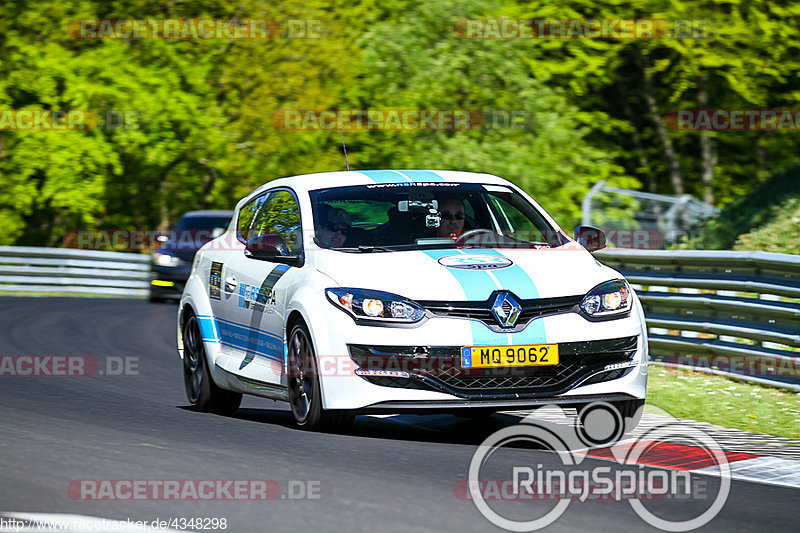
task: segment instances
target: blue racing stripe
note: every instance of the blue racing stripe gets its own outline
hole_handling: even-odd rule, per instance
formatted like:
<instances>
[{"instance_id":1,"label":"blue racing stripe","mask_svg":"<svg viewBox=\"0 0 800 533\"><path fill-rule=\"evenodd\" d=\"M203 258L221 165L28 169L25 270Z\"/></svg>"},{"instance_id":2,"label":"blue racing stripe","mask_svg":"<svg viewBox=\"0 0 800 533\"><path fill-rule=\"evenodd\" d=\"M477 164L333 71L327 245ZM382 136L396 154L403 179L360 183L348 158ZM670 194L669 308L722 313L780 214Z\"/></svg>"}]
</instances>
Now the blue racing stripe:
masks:
<instances>
[{"instance_id":1,"label":"blue racing stripe","mask_svg":"<svg viewBox=\"0 0 800 533\"><path fill-rule=\"evenodd\" d=\"M426 170L403 170L401 171L397 171L405 175L409 178L414 182L442 182L446 180L434 172Z\"/></svg>"},{"instance_id":2,"label":"blue racing stripe","mask_svg":"<svg viewBox=\"0 0 800 533\"><path fill-rule=\"evenodd\" d=\"M485 301L497 287L493 280L487 275L486 271L458 269L447 269L450 274L454 276L464 292L466 299L472 301ZM508 344L507 335L494 332L481 322L469 320L472 336L472 345L489 345ZM439 258L459 254L454 250L425 250L424 253L438 262Z\"/></svg>"},{"instance_id":3,"label":"blue racing stripe","mask_svg":"<svg viewBox=\"0 0 800 533\"><path fill-rule=\"evenodd\" d=\"M377 184L394 183L407 183L411 181L408 177L395 171L387 170L367 170L365 171L359 171L372 180Z\"/></svg>"},{"instance_id":4,"label":"blue racing stripe","mask_svg":"<svg viewBox=\"0 0 800 533\"><path fill-rule=\"evenodd\" d=\"M520 298L527 299L539 298L539 294L535 284L526 271L515 263L507 268L489 270L496 277L503 287L511 291ZM546 344L546 334L543 319L534 319L525 329L512 335L513 344ZM508 258L499 251L492 249L476 251L476 252Z\"/></svg>"},{"instance_id":5,"label":"blue racing stripe","mask_svg":"<svg viewBox=\"0 0 800 533\"><path fill-rule=\"evenodd\" d=\"M201 335L204 341L215 342L219 342L219 334L213 317L206 315L198 315L197 317L200 329Z\"/></svg>"},{"instance_id":6,"label":"blue racing stripe","mask_svg":"<svg viewBox=\"0 0 800 533\"><path fill-rule=\"evenodd\" d=\"M263 357L281 362L284 360L284 353L283 340L276 336L258 329L252 328L233 322L220 319L216 319L217 325L219 332L219 342L224 345L244 351L250 354L259 355Z\"/></svg>"},{"instance_id":7,"label":"blue racing stripe","mask_svg":"<svg viewBox=\"0 0 800 533\"><path fill-rule=\"evenodd\" d=\"M517 297L525 299L539 298L539 294L533 281L524 269L515 263L509 267L489 270L448 269L462 287L467 300L476 301L485 301L493 291L498 289L497 284L492 277L496 278L500 285L500 289L508 290L514 293ZM546 334L543 321L539 319L535 319L522 331L512 334L494 332L481 322L470 320L473 339L473 345L542 344L546 343ZM438 261L442 257L459 254L485 254L506 257L501 253L492 249L472 249L468 252L460 250L440 250L424 251L426 255Z\"/></svg>"},{"instance_id":8,"label":"blue racing stripe","mask_svg":"<svg viewBox=\"0 0 800 533\"><path fill-rule=\"evenodd\" d=\"M446 269L456 278L464 291L467 300L486 300L497 287L494 281L487 275L486 271L479 270L459 269L450 269ZM437 261L443 257L460 254L455 250L427 250L423 252L433 259Z\"/></svg>"}]
</instances>

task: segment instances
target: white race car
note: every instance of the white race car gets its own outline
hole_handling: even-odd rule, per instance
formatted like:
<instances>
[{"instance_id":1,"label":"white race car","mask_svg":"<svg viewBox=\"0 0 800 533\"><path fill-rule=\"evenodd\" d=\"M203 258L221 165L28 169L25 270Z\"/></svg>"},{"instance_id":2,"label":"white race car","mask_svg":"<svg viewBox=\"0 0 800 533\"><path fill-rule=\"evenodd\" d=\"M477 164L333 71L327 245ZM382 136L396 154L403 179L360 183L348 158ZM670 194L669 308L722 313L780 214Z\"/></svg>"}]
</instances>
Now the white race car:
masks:
<instances>
[{"instance_id":1,"label":"white race car","mask_svg":"<svg viewBox=\"0 0 800 533\"><path fill-rule=\"evenodd\" d=\"M307 429L338 429L360 413L446 412L470 416L556 404L580 408L603 401L631 424L644 402L647 376L647 336L642 308L634 291L619 273L599 263L589 252L605 246L605 235L595 227L579 226L572 241L540 206L514 184L492 175L452 171L374 170L323 173L282 178L263 185L238 203L229 229L198 251L178 309L178 342L188 398L197 410L231 414L238 409L243 393L289 402L296 424Z\"/></svg>"}]
</instances>

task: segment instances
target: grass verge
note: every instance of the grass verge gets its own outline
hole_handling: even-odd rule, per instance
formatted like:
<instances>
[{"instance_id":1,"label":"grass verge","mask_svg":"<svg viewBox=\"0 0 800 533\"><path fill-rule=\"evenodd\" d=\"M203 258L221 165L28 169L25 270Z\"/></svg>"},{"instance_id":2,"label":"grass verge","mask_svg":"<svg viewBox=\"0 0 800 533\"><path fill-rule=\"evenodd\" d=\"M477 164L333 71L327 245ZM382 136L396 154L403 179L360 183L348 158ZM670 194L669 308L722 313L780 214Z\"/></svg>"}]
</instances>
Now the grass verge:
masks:
<instances>
[{"instance_id":1,"label":"grass verge","mask_svg":"<svg viewBox=\"0 0 800 533\"><path fill-rule=\"evenodd\" d=\"M647 403L659 407L675 417L691 419L756 433L761 433L800 440L800 393L732 380L728 378L690 370L669 368L659 365L651 365L649 369Z\"/></svg>"}]
</instances>

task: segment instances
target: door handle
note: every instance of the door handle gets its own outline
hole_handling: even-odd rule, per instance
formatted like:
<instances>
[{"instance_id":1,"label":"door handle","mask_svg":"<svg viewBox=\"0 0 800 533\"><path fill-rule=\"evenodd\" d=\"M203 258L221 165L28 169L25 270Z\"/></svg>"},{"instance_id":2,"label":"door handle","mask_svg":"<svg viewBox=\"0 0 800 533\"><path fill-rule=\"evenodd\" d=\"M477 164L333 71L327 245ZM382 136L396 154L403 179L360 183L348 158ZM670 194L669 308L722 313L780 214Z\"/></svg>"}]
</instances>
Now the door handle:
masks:
<instances>
[{"instance_id":1,"label":"door handle","mask_svg":"<svg viewBox=\"0 0 800 533\"><path fill-rule=\"evenodd\" d=\"M236 285L236 281L235 277L231 276L229 276L225 278L225 291L227 292L231 292L235 291Z\"/></svg>"}]
</instances>

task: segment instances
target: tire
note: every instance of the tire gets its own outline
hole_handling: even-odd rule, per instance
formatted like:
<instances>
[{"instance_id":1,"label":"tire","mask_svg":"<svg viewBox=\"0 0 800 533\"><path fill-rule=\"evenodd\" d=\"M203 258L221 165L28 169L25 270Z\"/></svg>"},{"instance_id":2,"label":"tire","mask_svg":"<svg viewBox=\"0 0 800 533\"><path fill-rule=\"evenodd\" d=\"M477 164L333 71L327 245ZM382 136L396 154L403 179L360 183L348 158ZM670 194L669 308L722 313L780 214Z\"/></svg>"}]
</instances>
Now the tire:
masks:
<instances>
[{"instance_id":1,"label":"tire","mask_svg":"<svg viewBox=\"0 0 800 533\"><path fill-rule=\"evenodd\" d=\"M311 431L341 431L347 429L352 423L354 415L347 411L323 409L321 391L315 353L308 329L303 322L297 322L291 329L288 344L288 368L287 385L290 406L295 423L299 428Z\"/></svg>"},{"instance_id":2,"label":"tire","mask_svg":"<svg viewBox=\"0 0 800 533\"><path fill-rule=\"evenodd\" d=\"M242 399L242 394L222 389L215 384L209 371L198 320L194 314L189 312L184 322L182 334L184 352L183 365L184 382L188 400L194 409L201 412L211 412L223 415L232 415L238 410Z\"/></svg>"}]
</instances>

